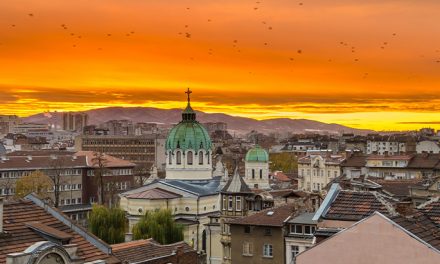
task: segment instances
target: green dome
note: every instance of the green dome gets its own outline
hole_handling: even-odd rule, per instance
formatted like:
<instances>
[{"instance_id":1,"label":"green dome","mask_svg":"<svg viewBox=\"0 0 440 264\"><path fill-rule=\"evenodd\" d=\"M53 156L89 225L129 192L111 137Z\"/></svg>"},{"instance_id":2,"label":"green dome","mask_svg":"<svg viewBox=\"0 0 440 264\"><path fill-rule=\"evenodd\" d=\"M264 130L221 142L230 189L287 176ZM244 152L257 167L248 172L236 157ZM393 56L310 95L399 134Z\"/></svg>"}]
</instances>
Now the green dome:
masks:
<instances>
[{"instance_id":1,"label":"green dome","mask_svg":"<svg viewBox=\"0 0 440 264\"><path fill-rule=\"evenodd\" d=\"M169 151L169 150L173 151L176 149L180 149L184 151L191 149L197 152L201 149L206 150L211 150L212 145L210 137L207 131L196 119L196 114L190 106L189 97L188 98L188 104L182 113L182 121L170 130L166 143L166 150Z\"/></svg>"},{"instance_id":2,"label":"green dome","mask_svg":"<svg viewBox=\"0 0 440 264\"><path fill-rule=\"evenodd\" d=\"M246 162L268 162L269 160L269 156L266 150L262 148L258 145L256 145L256 146L250 149L247 153L245 159Z\"/></svg>"}]
</instances>

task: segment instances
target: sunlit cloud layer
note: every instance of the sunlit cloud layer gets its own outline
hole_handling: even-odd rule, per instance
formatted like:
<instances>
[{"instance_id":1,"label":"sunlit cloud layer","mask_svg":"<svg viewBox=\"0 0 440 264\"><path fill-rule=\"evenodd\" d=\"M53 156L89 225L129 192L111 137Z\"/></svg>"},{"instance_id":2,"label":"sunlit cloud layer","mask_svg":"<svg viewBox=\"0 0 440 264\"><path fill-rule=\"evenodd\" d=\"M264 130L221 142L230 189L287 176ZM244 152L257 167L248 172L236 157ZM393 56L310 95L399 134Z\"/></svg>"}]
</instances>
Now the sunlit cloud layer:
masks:
<instances>
[{"instance_id":1,"label":"sunlit cloud layer","mask_svg":"<svg viewBox=\"0 0 440 264\"><path fill-rule=\"evenodd\" d=\"M282 0L260 1L207 1L183 0L151 1L108 1L15 0L0 2L0 110L4 113L24 116L44 111L78 111L111 106L143 106L165 108L179 108L183 106L184 88L192 87L194 107L201 111L218 112L261 119L282 117L315 119L319 121L344 124L355 127L388 130L412 129L428 126L440 128L440 32L439 1L392 0L388 1L327 0L290 1Z\"/></svg>"}]
</instances>

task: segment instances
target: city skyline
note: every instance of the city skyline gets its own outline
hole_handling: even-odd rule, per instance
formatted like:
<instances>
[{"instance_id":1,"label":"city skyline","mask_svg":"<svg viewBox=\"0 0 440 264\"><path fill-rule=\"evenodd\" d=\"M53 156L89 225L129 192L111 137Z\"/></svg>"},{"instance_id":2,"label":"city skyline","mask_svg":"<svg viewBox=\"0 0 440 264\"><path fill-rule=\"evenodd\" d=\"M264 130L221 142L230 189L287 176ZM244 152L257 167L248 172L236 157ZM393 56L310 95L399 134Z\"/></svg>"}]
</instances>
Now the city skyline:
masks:
<instances>
[{"instance_id":1,"label":"city skyline","mask_svg":"<svg viewBox=\"0 0 440 264\"><path fill-rule=\"evenodd\" d=\"M281 118L304 118L329 123L336 123L356 128L383 130L410 130L425 127L440 128L438 88L440 84L440 28L432 25L440 24L440 18L435 14L440 5L437 1L426 1L422 4L411 1L372 1L365 3L353 0L323 1L206 1L202 6L195 1L128 1L122 4L117 1L94 2L86 1L28 1L0 2L0 60L1 113L25 116L46 111L79 111L112 106L134 107L183 108L186 86L194 91L192 103L195 109L211 113L221 113L258 119Z\"/></svg>"}]
</instances>

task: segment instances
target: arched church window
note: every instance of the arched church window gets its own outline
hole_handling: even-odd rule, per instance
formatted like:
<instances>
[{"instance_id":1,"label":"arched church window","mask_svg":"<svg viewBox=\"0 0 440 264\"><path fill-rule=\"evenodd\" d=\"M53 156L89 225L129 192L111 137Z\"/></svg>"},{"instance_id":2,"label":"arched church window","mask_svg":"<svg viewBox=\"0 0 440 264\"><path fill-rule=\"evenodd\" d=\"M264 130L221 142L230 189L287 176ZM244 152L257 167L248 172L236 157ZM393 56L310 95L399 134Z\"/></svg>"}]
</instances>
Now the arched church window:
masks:
<instances>
[{"instance_id":1,"label":"arched church window","mask_svg":"<svg viewBox=\"0 0 440 264\"><path fill-rule=\"evenodd\" d=\"M193 152L191 151L190 150L187 154L187 163L188 165L192 165L193 163Z\"/></svg>"},{"instance_id":2,"label":"arched church window","mask_svg":"<svg viewBox=\"0 0 440 264\"><path fill-rule=\"evenodd\" d=\"M263 177L262 169L261 168L259 172L260 176L259 174L261 180Z\"/></svg>"},{"instance_id":3,"label":"arched church window","mask_svg":"<svg viewBox=\"0 0 440 264\"><path fill-rule=\"evenodd\" d=\"M170 150L169 155L169 164L172 164L172 153Z\"/></svg>"},{"instance_id":4,"label":"arched church window","mask_svg":"<svg viewBox=\"0 0 440 264\"><path fill-rule=\"evenodd\" d=\"M199 165L202 165L203 163L203 153L201 150L199 153Z\"/></svg>"},{"instance_id":5,"label":"arched church window","mask_svg":"<svg viewBox=\"0 0 440 264\"><path fill-rule=\"evenodd\" d=\"M176 153L176 164L180 165L181 163L181 153L182 152L178 151Z\"/></svg>"},{"instance_id":6,"label":"arched church window","mask_svg":"<svg viewBox=\"0 0 440 264\"><path fill-rule=\"evenodd\" d=\"M255 179L255 169L252 169L252 179Z\"/></svg>"}]
</instances>

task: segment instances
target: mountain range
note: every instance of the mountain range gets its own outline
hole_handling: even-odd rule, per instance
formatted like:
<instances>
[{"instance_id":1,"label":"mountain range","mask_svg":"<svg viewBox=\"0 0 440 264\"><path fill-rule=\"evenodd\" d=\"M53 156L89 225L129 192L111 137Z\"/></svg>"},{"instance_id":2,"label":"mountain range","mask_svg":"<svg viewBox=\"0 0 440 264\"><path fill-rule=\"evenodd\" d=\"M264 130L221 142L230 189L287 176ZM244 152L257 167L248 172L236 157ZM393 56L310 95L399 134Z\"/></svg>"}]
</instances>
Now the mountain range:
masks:
<instances>
[{"instance_id":1,"label":"mountain range","mask_svg":"<svg viewBox=\"0 0 440 264\"><path fill-rule=\"evenodd\" d=\"M274 132L281 133L285 133L289 132L296 133L312 132L321 133L347 133L364 134L372 132L371 130L364 130L352 128L337 124L330 124L312 120L304 119L274 118L276 119L257 120L250 118L234 116L220 113L208 113L197 111L197 120L202 123L211 122L223 122L228 124L228 130L232 133L243 134L254 130L266 134ZM107 108L102 108L85 111L89 117L89 124L93 124L97 125L110 120L121 120L125 119L132 120L133 123L140 122L150 122L162 124L168 126L177 123L181 120L181 109L162 109L146 107L109 107ZM41 113L24 118L24 122L42 123L62 125L62 112L51 112L49 113Z\"/></svg>"}]
</instances>

